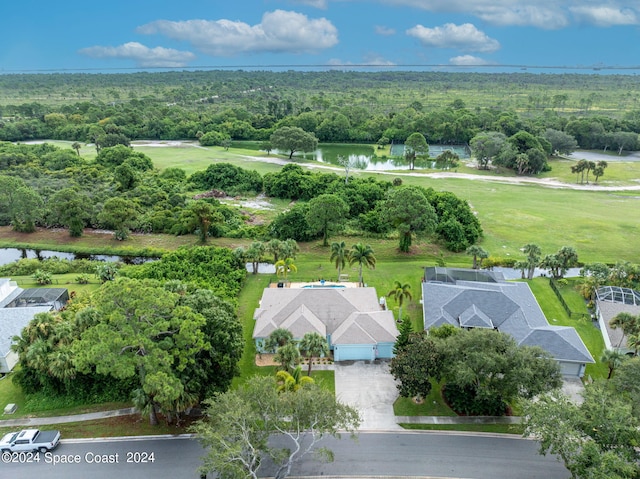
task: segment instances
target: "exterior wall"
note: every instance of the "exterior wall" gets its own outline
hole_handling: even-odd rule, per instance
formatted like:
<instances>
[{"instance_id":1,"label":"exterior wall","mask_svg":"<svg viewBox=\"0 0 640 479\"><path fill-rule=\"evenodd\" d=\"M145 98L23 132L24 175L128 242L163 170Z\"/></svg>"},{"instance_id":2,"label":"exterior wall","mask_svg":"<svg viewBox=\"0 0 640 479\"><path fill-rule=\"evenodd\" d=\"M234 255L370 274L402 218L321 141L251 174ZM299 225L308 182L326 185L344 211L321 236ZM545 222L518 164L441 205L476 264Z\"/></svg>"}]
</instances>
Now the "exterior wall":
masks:
<instances>
[{"instance_id":1,"label":"exterior wall","mask_svg":"<svg viewBox=\"0 0 640 479\"><path fill-rule=\"evenodd\" d=\"M596 302L596 313L598 320L598 325L605 344L605 349L613 349L610 338L609 337L604 319L599 307L597 300Z\"/></svg>"},{"instance_id":2,"label":"exterior wall","mask_svg":"<svg viewBox=\"0 0 640 479\"><path fill-rule=\"evenodd\" d=\"M255 343L256 351L259 353L265 353L264 347L263 347L265 340L265 338L257 338L255 339Z\"/></svg>"},{"instance_id":3,"label":"exterior wall","mask_svg":"<svg viewBox=\"0 0 640 479\"><path fill-rule=\"evenodd\" d=\"M378 343L377 348L377 358L388 359L393 358L394 356L393 350L394 346L395 343Z\"/></svg>"},{"instance_id":4,"label":"exterior wall","mask_svg":"<svg viewBox=\"0 0 640 479\"><path fill-rule=\"evenodd\" d=\"M371 344L364 345L358 344L356 345L334 345L334 361L359 360L376 360L376 346Z\"/></svg>"}]
</instances>

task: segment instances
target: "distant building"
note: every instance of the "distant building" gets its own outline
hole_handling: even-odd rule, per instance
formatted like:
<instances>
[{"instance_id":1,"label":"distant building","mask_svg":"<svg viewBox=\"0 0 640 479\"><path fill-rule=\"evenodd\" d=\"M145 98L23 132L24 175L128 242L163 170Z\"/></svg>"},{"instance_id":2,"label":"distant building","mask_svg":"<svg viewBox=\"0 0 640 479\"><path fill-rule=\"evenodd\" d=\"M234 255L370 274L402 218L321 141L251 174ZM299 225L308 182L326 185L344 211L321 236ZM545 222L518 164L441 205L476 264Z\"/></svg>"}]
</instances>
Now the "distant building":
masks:
<instances>
[{"instance_id":1,"label":"distant building","mask_svg":"<svg viewBox=\"0 0 640 479\"><path fill-rule=\"evenodd\" d=\"M575 329L571 327L549 325L528 284L523 282L506 282L501 274L488 271L465 269L431 267L425 269L425 278L422 284L424 319L425 330L446 324L462 328L481 328L494 329L511 335L516 341L518 345L539 346L550 353L559 364L562 374L566 376L583 377L587 363L595 362Z\"/></svg>"},{"instance_id":2,"label":"distant building","mask_svg":"<svg viewBox=\"0 0 640 479\"><path fill-rule=\"evenodd\" d=\"M16 283L5 278L0 278L0 373L9 373L18 362L18 355L10 350L14 336L18 336L36 314L61 309L69 299L68 291L64 288L41 288L23 289L18 287Z\"/></svg>"},{"instance_id":3,"label":"distant building","mask_svg":"<svg viewBox=\"0 0 640 479\"><path fill-rule=\"evenodd\" d=\"M326 338L335 361L356 360L370 360L393 357L393 347L399 333L392 312L382 308L374 288L342 287L335 285L315 285L315 287L265 288L259 307L254 313L255 325L253 335L258 352L265 352L264 342L275 329L284 328L290 331L296 340L300 340L306 332L316 332Z\"/></svg>"}]
</instances>

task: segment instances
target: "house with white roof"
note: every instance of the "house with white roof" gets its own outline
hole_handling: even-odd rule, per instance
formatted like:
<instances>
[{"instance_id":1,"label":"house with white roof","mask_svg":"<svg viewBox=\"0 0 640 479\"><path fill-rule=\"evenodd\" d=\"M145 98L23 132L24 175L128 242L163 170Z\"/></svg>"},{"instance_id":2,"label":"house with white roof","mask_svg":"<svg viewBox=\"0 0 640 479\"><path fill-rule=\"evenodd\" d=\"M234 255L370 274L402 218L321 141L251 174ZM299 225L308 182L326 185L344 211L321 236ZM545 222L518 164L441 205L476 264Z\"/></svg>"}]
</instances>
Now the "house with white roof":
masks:
<instances>
[{"instance_id":1,"label":"house with white roof","mask_svg":"<svg viewBox=\"0 0 640 479\"><path fill-rule=\"evenodd\" d=\"M264 342L275 329L284 328L290 331L296 340L300 340L306 332L316 332L325 337L333 354L334 361L357 360L370 360L393 357L393 347L399 334L393 314L381 306L374 288L342 287L327 284L326 287L312 287L266 288L260 301L260 306L254 312L255 323L253 336L258 352L265 352Z\"/></svg>"},{"instance_id":2,"label":"house with white roof","mask_svg":"<svg viewBox=\"0 0 640 479\"><path fill-rule=\"evenodd\" d=\"M13 337L21 334L22 330L26 327L36 314L62 308L69 298L67 288L39 288L23 289L17 286L17 283L5 278L0 278L0 373L9 373L18 362L18 355L10 349L13 342Z\"/></svg>"},{"instance_id":3,"label":"house with white roof","mask_svg":"<svg viewBox=\"0 0 640 479\"><path fill-rule=\"evenodd\" d=\"M425 330L445 324L463 328L489 328L510 334L516 341L518 345L538 346L550 353L559 364L562 374L566 376L580 377L584 375L586 364L595 362L575 329L571 327L550 325L526 282L506 282L501 273L464 269L433 267L425 269L425 277L422 285L424 320Z\"/></svg>"}]
</instances>

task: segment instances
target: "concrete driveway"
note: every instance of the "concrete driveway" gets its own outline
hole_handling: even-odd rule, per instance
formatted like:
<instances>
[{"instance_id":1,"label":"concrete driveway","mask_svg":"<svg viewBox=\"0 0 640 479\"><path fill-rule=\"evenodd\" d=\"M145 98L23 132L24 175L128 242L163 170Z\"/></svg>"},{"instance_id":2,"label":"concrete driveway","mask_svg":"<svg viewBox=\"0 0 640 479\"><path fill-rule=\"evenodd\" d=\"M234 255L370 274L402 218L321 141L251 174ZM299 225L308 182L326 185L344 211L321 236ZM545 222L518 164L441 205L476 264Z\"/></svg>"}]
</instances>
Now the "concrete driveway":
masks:
<instances>
[{"instance_id":1,"label":"concrete driveway","mask_svg":"<svg viewBox=\"0 0 640 479\"><path fill-rule=\"evenodd\" d=\"M351 405L360 411L362 423L359 430L401 430L402 428L396 424L393 405L398 396L398 392L395 381L389 372L389 361L376 360L378 361L348 361L335 363L335 382L336 396L341 402Z\"/></svg>"}]
</instances>

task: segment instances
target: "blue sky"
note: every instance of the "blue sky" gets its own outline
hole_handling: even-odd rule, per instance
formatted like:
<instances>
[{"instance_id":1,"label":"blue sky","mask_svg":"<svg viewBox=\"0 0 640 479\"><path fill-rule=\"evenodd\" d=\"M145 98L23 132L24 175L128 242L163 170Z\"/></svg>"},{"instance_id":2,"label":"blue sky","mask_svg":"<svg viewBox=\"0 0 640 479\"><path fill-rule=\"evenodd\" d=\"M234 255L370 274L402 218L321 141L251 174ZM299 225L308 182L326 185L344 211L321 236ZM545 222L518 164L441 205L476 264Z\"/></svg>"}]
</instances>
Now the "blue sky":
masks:
<instances>
[{"instance_id":1,"label":"blue sky","mask_svg":"<svg viewBox=\"0 0 640 479\"><path fill-rule=\"evenodd\" d=\"M507 65L582 67L591 72L593 67L626 67L625 73L638 73L640 69L640 0L611 1L601 0L234 0L111 0L107 2L26 0L18 1L4 0L2 7L2 33L0 37L0 73L76 70L86 71L141 70L156 68L212 68L229 67L277 69L277 65L354 69L361 65L389 69L399 69L407 65L444 65L463 70L496 71L519 71L520 67L502 68Z\"/></svg>"}]
</instances>

